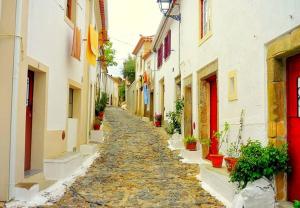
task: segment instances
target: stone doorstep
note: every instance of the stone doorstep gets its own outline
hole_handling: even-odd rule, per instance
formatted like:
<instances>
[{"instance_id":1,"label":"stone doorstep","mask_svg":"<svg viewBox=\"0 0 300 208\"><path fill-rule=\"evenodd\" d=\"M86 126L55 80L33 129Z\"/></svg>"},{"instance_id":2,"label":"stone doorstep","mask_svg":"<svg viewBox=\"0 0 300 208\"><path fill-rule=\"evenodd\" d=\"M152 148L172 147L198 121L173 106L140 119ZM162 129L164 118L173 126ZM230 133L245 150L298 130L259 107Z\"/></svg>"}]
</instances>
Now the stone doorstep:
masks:
<instances>
[{"instance_id":1,"label":"stone doorstep","mask_svg":"<svg viewBox=\"0 0 300 208\"><path fill-rule=\"evenodd\" d=\"M46 179L51 180L57 180L62 179L68 176L80 166L83 160L83 156L81 153L75 152L67 152L62 155L58 157L51 159L45 159L44 162L44 172Z\"/></svg>"},{"instance_id":2,"label":"stone doorstep","mask_svg":"<svg viewBox=\"0 0 300 208\"><path fill-rule=\"evenodd\" d=\"M170 149L179 150L185 149L184 145L182 141L170 140L168 140L168 142Z\"/></svg>"},{"instance_id":3,"label":"stone doorstep","mask_svg":"<svg viewBox=\"0 0 300 208\"><path fill-rule=\"evenodd\" d=\"M227 205L231 205L231 203L233 200L235 193L235 186L231 183L229 181L229 174L226 169L225 167L221 168L213 168L211 164L200 164L200 172L199 177L198 179L204 183L209 187L210 187L210 190L206 190L212 194L212 195L217 194L222 202Z\"/></svg>"},{"instance_id":4,"label":"stone doorstep","mask_svg":"<svg viewBox=\"0 0 300 208\"><path fill-rule=\"evenodd\" d=\"M24 178L24 180L22 180L22 183L38 183L39 185L39 191L41 191L49 187L55 183L57 181L53 180L46 180L43 172L40 172L38 173Z\"/></svg>"},{"instance_id":5,"label":"stone doorstep","mask_svg":"<svg viewBox=\"0 0 300 208\"><path fill-rule=\"evenodd\" d=\"M188 150L184 149L181 149L180 152L179 156L183 158L182 162L196 164L201 164L203 161L202 157L202 153L201 150L193 151Z\"/></svg>"},{"instance_id":6,"label":"stone doorstep","mask_svg":"<svg viewBox=\"0 0 300 208\"><path fill-rule=\"evenodd\" d=\"M16 200L25 201L32 199L39 191L39 184L37 183L18 183L17 185L16 183L15 194L15 198Z\"/></svg>"},{"instance_id":7,"label":"stone doorstep","mask_svg":"<svg viewBox=\"0 0 300 208\"><path fill-rule=\"evenodd\" d=\"M276 208L293 208L293 203L291 202L285 201L281 201L276 203Z\"/></svg>"},{"instance_id":8,"label":"stone doorstep","mask_svg":"<svg viewBox=\"0 0 300 208\"><path fill-rule=\"evenodd\" d=\"M91 155L97 152L97 145L95 144L83 144L85 145L80 145L80 153L84 154L85 155Z\"/></svg>"}]
</instances>

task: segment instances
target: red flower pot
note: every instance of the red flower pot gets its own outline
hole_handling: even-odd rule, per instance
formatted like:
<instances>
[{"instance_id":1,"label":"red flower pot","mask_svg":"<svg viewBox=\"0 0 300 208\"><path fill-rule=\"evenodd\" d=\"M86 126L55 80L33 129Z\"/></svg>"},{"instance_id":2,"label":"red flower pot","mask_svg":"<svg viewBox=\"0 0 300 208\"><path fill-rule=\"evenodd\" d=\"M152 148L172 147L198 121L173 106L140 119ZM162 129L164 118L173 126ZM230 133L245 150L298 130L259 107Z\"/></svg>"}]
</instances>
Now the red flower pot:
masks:
<instances>
[{"instance_id":1,"label":"red flower pot","mask_svg":"<svg viewBox=\"0 0 300 208\"><path fill-rule=\"evenodd\" d=\"M228 157L224 158L224 159L226 163L226 165L228 172L232 172L230 171L234 170L235 167L237 162L237 158L231 157Z\"/></svg>"},{"instance_id":2,"label":"red flower pot","mask_svg":"<svg viewBox=\"0 0 300 208\"><path fill-rule=\"evenodd\" d=\"M211 163L212 161L212 166L216 168L220 168L222 167L222 163L223 161L224 155L216 154L211 154L210 157Z\"/></svg>"},{"instance_id":3,"label":"red flower pot","mask_svg":"<svg viewBox=\"0 0 300 208\"><path fill-rule=\"evenodd\" d=\"M196 148L197 142L193 142L191 143L187 143L186 145L186 149L192 151L196 151Z\"/></svg>"},{"instance_id":4,"label":"red flower pot","mask_svg":"<svg viewBox=\"0 0 300 208\"><path fill-rule=\"evenodd\" d=\"M161 121L155 121L155 126L157 127L161 127Z\"/></svg>"},{"instance_id":5,"label":"red flower pot","mask_svg":"<svg viewBox=\"0 0 300 208\"><path fill-rule=\"evenodd\" d=\"M100 130L100 126L102 125L98 124L94 124L94 130Z\"/></svg>"},{"instance_id":6,"label":"red flower pot","mask_svg":"<svg viewBox=\"0 0 300 208\"><path fill-rule=\"evenodd\" d=\"M103 120L104 114L104 112L99 112L98 117L100 120Z\"/></svg>"}]
</instances>

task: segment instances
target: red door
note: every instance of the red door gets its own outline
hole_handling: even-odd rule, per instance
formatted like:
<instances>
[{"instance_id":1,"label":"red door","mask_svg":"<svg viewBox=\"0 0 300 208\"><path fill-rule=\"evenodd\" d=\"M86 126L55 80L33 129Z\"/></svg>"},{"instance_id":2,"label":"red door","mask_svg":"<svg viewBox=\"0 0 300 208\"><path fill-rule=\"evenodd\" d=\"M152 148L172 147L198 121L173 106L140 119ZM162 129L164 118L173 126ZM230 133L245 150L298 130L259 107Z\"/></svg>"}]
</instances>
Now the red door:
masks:
<instances>
[{"instance_id":1,"label":"red door","mask_svg":"<svg viewBox=\"0 0 300 208\"><path fill-rule=\"evenodd\" d=\"M218 100L217 93L217 88L216 75L214 75L207 80L210 84L210 139L211 139L210 143L209 154L218 154L218 142L215 136L214 136L216 131L218 130L217 121L218 108L217 101Z\"/></svg>"},{"instance_id":2,"label":"red door","mask_svg":"<svg viewBox=\"0 0 300 208\"><path fill-rule=\"evenodd\" d=\"M25 159L24 170L30 170L31 168L31 153L32 133L32 117L33 101L33 97L34 77L34 72L32 71L28 71L27 84L26 106L26 121L25 140Z\"/></svg>"},{"instance_id":3,"label":"red door","mask_svg":"<svg viewBox=\"0 0 300 208\"><path fill-rule=\"evenodd\" d=\"M288 178L288 199L291 201L296 200L300 200L300 166L300 54L295 56L288 59L287 62L287 137L289 150L290 163L292 167L292 171Z\"/></svg>"}]
</instances>

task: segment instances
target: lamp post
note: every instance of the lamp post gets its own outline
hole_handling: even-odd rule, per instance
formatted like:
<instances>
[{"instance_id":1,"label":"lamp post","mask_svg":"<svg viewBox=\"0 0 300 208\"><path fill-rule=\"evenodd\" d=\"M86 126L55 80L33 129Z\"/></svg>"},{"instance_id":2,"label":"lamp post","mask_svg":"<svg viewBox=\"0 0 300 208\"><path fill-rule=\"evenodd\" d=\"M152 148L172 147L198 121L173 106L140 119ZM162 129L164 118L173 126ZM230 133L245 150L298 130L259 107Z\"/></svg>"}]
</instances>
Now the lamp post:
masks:
<instances>
[{"instance_id":1,"label":"lamp post","mask_svg":"<svg viewBox=\"0 0 300 208\"><path fill-rule=\"evenodd\" d=\"M160 10L163 14L165 17L169 17L175 20L180 22L181 20L181 14L175 15L173 15L169 14L171 9L172 9L173 5L175 4L176 0L157 0L157 2L159 5Z\"/></svg>"}]
</instances>

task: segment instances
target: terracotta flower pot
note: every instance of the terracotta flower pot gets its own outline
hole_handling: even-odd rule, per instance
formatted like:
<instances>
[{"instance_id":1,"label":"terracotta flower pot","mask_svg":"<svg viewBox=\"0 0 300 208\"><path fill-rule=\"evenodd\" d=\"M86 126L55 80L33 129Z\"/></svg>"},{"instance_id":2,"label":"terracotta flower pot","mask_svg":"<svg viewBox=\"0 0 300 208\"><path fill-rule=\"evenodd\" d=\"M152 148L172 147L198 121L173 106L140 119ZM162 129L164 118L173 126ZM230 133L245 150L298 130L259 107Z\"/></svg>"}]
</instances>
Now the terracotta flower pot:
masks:
<instances>
[{"instance_id":1,"label":"terracotta flower pot","mask_svg":"<svg viewBox=\"0 0 300 208\"><path fill-rule=\"evenodd\" d=\"M235 167L238 159L233 157L225 157L224 159L226 163L226 165L228 172L231 172Z\"/></svg>"},{"instance_id":2,"label":"terracotta flower pot","mask_svg":"<svg viewBox=\"0 0 300 208\"><path fill-rule=\"evenodd\" d=\"M104 114L104 112L99 112L98 114L98 118L101 120L103 120Z\"/></svg>"},{"instance_id":3,"label":"terracotta flower pot","mask_svg":"<svg viewBox=\"0 0 300 208\"><path fill-rule=\"evenodd\" d=\"M224 155L216 154L210 154L210 159L212 163L212 166L216 168L220 168L222 167L222 163L223 161Z\"/></svg>"},{"instance_id":4,"label":"terracotta flower pot","mask_svg":"<svg viewBox=\"0 0 300 208\"><path fill-rule=\"evenodd\" d=\"M186 145L186 149L192 151L196 151L196 148L197 142L193 142L191 143L187 143Z\"/></svg>"},{"instance_id":5,"label":"terracotta flower pot","mask_svg":"<svg viewBox=\"0 0 300 208\"><path fill-rule=\"evenodd\" d=\"M102 125L98 124L94 124L94 130L100 130L100 126Z\"/></svg>"},{"instance_id":6,"label":"terracotta flower pot","mask_svg":"<svg viewBox=\"0 0 300 208\"><path fill-rule=\"evenodd\" d=\"M155 121L155 126L157 127L161 127L161 121Z\"/></svg>"}]
</instances>

